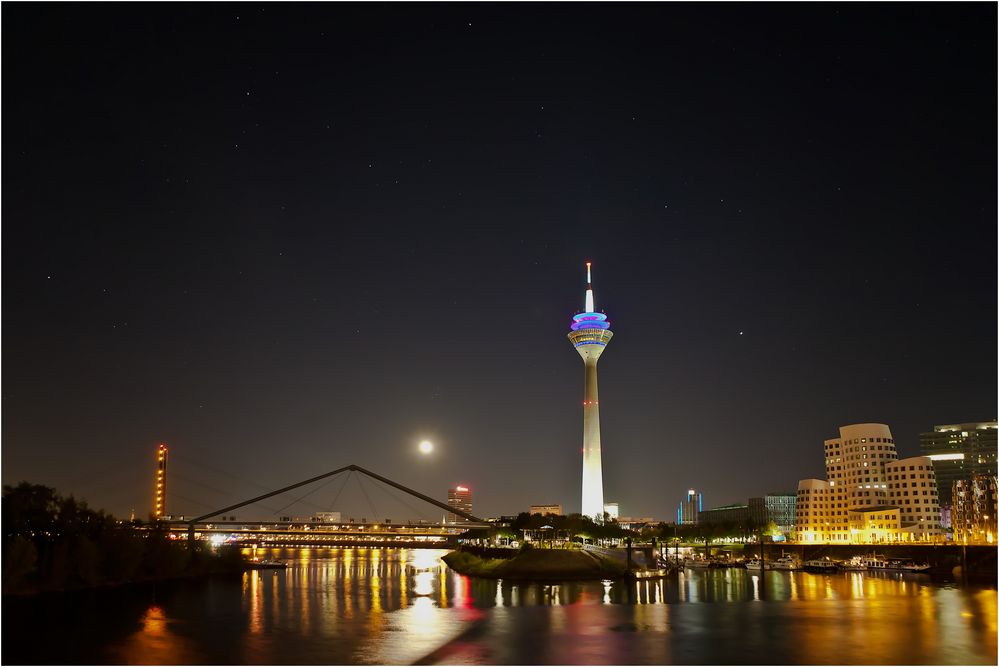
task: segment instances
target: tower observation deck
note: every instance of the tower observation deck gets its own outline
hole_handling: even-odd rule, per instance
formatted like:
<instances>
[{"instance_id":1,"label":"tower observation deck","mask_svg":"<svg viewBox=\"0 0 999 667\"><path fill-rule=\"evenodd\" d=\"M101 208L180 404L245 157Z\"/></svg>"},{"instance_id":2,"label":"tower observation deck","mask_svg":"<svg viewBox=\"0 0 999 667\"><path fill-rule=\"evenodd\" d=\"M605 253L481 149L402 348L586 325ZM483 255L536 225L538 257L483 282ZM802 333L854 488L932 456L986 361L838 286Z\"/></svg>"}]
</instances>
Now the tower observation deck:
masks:
<instances>
[{"instance_id":1,"label":"tower observation deck","mask_svg":"<svg viewBox=\"0 0 999 667\"><path fill-rule=\"evenodd\" d=\"M585 295L585 311L573 316L568 338L584 362L583 441L582 504L581 513L602 522L604 513L598 392L597 381L597 362L613 335L606 314L595 311L591 274L591 263L587 262L587 287Z\"/></svg>"}]
</instances>

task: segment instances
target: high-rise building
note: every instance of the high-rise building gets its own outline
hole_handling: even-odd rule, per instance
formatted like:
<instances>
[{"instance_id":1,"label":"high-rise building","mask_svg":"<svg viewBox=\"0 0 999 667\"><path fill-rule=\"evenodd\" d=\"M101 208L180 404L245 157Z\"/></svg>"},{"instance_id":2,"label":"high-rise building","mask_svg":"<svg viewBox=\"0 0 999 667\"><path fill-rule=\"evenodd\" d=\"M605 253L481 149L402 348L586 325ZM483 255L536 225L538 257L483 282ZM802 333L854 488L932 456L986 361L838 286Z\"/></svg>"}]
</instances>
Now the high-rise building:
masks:
<instances>
[{"instance_id":1,"label":"high-rise building","mask_svg":"<svg viewBox=\"0 0 999 667\"><path fill-rule=\"evenodd\" d=\"M157 450L157 459L155 479L155 496L153 516L153 520L162 520L165 516L165 506L167 486L167 478L168 448L164 443L159 443Z\"/></svg>"},{"instance_id":2,"label":"high-rise building","mask_svg":"<svg viewBox=\"0 0 999 667\"><path fill-rule=\"evenodd\" d=\"M936 480L932 475L932 463L919 457L899 462L893 438L887 425L868 423L840 427L840 438L826 440L824 444L826 480L808 479L799 481L796 508L795 532L797 541L845 543L864 541L903 541L936 539L939 535L939 509L937 505ZM911 487L911 480L901 480L903 463L907 474L909 465L915 467L916 482L926 486ZM919 496L919 512L915 512L917 491ZM890 488L888 477L890 469L893 480ZM923 478L918 478L920 466Z\"/></svg>"},{"instance_id":3,"label":"high-rise building","mask_svg":"<svg viewBox=\"0 0 999 667\"><path fill-rule=\"evenodd\" d=\"M597 374L597 362L613 335L606 314L595 311L591 274L591 264L587 262L587 282L584 311L573 316L568 338L584 361L583 438L582 503L581 513L602 522L604 510L601 456L601 447Z\"/></svg>"},{"instance_id":4,"label":"high-rise building","mask_svg":"<svg viewBox=\"0 0 999 667\"><path fill-rule=\"evenodd\" d=\"M955 542L974 543L993 544L996 540L997 530L997 476L990 474L976 474L967 480L958 480L953 483L952 495L954 504L952 521Z\"/></svg>"},{"instance_id":5,"label":"high-rise building","mask_svg":"<svg viewBox=\"0 0 999 667\"><path fill-rule=\"evenodd\" d=\"M468 487L461 485L456 485L455 487L448 490L448 497L447 504L451 507L470 515L472 511L472 494ZM447 522L467 521L468 520L452 513L448 513L447 518Z\"/></svg>"},{"instance_id":6,"label":"high-rise building","mask_svg":"<svg viewBox=\"0 0 999 667\"><path fill-rule=\"evenodd\" d=\"M939 488L939 503L945 514L949 514L954 502L952 495L953 482L960 480L969 480L976 474L997 475L997 435L999 431L996 421L979 422L943 425L934 426L933 432L920 434L920 443L921 453L933 460Z\"/></svg>"},{"instance_id":7,"label":"high-rise building","mask_svg":"<svg viewBox=\"0 0 999 667\"><path fill-rule=\"evenodd\" d=\"M703 508L703 496L694 489L689 489L686 496L681 502L677 511L677 525L696 525L699 520L699 515Z\"/></svg>"}]
</instances>

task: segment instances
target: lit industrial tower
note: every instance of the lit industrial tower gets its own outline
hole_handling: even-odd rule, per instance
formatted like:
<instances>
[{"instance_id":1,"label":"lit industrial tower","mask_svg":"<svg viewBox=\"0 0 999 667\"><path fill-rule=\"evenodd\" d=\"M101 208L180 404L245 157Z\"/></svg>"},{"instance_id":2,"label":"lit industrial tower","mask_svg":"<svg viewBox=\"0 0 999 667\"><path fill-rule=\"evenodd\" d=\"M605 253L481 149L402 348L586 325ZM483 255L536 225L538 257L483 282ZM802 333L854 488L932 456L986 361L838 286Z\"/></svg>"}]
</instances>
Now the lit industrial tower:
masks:
<instances>
[{"instance_id":1,"label":"lit industrial tower","mask_svg":"<svg viewBox=\"0 0 999 667\"><path fill-rule=\"evenodd\" d=\"M153 516L153 520L160 520L164 518L165 514L166 483L166 478L168 454L168 449L165 444L159 443L157 450L156 483L156 492Z\"/></svg>"},{"instance_id":2,"label":"lit industrial tower","mask_svg":"<svg viewBox=\"0 0 999 667\"><path fill-rule=\"evenodd\" d=\"M598 392L597 385L597 361L612 337L607 316L602 313L594 312L594 301L590 268L591 264L587 262L587 287L585 295L585 311L574 316L569 339L584 361L583 441L582 514L599 521L603 520L604 505L603 498Z\"/></svg>"}]
</instances>

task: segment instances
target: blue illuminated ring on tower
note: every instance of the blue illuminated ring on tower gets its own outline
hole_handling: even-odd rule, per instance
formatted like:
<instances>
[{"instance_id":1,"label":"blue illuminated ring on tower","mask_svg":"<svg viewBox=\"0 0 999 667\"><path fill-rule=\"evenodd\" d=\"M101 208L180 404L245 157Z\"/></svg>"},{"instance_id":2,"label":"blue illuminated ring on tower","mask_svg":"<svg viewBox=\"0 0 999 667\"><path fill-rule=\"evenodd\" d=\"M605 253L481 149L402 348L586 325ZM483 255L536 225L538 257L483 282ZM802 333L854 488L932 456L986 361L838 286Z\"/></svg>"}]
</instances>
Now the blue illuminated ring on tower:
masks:
<instances>
[{"instance_id":1,"label":"blue illuminated ring on tower","mask_svg":"<svg viewBox=\"0 0 999 667\"><path fill-rule=\"evenodd\" d=\"M573 316L573 322L571 326L571 330L575 331L583 329L609 329L610 324L605 313L585 312Z\"/></svg>"}]
</instances>

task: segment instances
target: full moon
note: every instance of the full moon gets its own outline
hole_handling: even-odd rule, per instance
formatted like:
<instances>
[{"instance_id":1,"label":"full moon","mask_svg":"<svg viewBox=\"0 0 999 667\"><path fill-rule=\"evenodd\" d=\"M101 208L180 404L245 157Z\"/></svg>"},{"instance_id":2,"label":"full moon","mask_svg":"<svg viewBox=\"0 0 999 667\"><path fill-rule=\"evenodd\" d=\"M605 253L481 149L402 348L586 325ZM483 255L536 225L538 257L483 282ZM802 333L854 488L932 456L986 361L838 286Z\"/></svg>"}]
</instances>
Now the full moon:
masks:
<instances>
[{"instance_id":1,"label":"full moon","mask_svg":"<svg viewBox=\"0 0 999 667\"><path fill-rule=\"evenodd\" d=\"M430 454L434 448L433 443L427 440L419 442L419 451L423 454Z\"/></svg>"}]
</instances>

